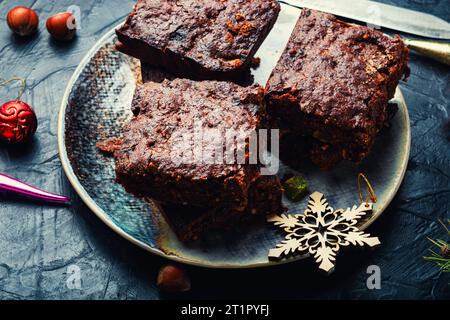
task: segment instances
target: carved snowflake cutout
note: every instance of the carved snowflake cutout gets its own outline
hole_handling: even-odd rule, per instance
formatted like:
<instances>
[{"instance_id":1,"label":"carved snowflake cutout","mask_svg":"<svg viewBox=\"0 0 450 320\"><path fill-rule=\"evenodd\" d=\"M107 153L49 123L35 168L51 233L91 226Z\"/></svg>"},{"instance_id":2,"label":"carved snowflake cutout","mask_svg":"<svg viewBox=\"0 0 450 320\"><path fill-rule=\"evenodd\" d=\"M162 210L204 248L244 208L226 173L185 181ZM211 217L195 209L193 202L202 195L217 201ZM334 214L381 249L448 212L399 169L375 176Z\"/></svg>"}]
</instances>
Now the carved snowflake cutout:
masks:
<instances>
[{"instance_id":1,"label":"carved snowflake cutout","mask_svg":"<svg viewBox=\"0 0 450 320\"><path fill-rule=\"evenodd\" d=\"M291 215L272 215L267 220L284 229L287 234L284 240L276 246L276 248L270 250L268 255L269 259L279 260L283 257L296 254L306 256L312 255L319 264L319 268L330 274L334 269L336 256L341 246L357 245L360 246L366 245L373 247L380 244L379 239L359 230L357 224L361 218L372 211L373 207L371 203L363 203L358 206L354 206L345 210L341 209L335 210L330 206L322 193L314 192L310 197L307 208L303 214Z\"/></svg>"}]
</instances>

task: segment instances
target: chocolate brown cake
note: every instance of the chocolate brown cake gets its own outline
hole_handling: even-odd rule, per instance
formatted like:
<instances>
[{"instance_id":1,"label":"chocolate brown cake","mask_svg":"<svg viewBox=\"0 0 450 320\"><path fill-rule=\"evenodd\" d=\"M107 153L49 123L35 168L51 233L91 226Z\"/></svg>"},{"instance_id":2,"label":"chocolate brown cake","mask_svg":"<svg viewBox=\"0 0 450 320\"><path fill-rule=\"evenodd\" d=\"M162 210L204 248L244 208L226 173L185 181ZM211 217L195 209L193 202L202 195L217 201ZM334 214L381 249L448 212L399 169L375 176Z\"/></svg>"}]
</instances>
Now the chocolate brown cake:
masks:
<instances>
[{"instance_id":1,"label":"chocolate brown cake","mask_svg":"<svg viewBox=\"0 0 450 320\"><path fill-rule=\"evenodd\" d=\"M166 69L175 75L195 79L227 79L234 80L238 78L249 69L253 56L271 29L277 18L280 8L279 3L275 0L139 0L123 25L116 31L119 41L116 46L118 50L140 59L146 63Z\"/></svg>"},{"instance_id":2,"label":"chocolate brown cake","mask_svg":"<svg viewBox=\"0 0 450 320\"><path fill-rule=\"evenodd\" d=\"M180 206L163 206L163 211L168 222L180 240L184 242L189 242L197 240L201 238L206 234L210 234L216 231L239 232L246 223L252 223L260 221L265 221L265 214L281 213L286 210L281 204L283 190L279 180L276 176L260 176L250 185L249 192L248 207L243 211L234 210L229 208L204 208ZM242 228L237 228L237 223Z\"/></svg>"},{"instance_id":3,"label":"chocolate brown cake","mask_svg":"<svg viewBox=\"0 0 450 320\"><path fill-rule=\"evenodd\" d=\"M175 76L164 70L160 68L155 67L148 64L144 63L141 62L141 69L140 67L142 80L143 83L150 82L156 82L160 83L166 79L168 80L172 80L176 78Z\"/></svg>"},{"instance_id":4,"label":"chocolate brown cake","mask_svg":"<svg viewBox=\"0 0 450 320\"><path fill-rule=\"evenodd\" d=\"M137 87L132 104L132 109L135 116L125 128L120 149L115 153L117 180L130 192L139 196L147 196L164 203L182 204L207 208L218 207L228 207L242 212L248 207L249 187L259 176L259 167L255 164L248 164L248 143L250 135L254 134L260 123L259 113L263 90L257 85L245 88L228 82L204 81L197 82L184 79L177 79L172 81L165 80L161 83L149 82ZM232 162L223 160L226 154L243 154L244 163L237 163L237 156ZM235 139L228 141L223 138L230 132L235 132Z\"/></svg>"},{"instance_id":5,"label":"chocolate brown cake","mask_svg":"<svg viewBox=\"0 0 450 320\"><path fill-rule=\"evenodd\" d=\"M300 140L310 140L310 158L324 169L329 168L342 159L346 159L359 162L367 156L380 130L388 124L392 111L388 103L393 97L400 79L407 73L408 49L398 36L391 38L377 31L364 26L357 26L339 20L332 15L305 9L302 13L283 53L266 86L267 112L282 128L298 136Z\"/></svg>"}]
</instances>

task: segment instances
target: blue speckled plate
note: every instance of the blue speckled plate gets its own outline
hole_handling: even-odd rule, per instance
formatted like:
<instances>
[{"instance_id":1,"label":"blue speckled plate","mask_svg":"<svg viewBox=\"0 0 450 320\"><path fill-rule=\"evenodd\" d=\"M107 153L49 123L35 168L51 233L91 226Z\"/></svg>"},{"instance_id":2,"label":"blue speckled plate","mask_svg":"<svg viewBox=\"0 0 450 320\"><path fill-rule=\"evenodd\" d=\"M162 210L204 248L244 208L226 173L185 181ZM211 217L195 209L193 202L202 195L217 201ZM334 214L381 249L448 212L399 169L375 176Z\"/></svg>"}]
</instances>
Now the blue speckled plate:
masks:
<instances>
[{"instance_id":1,"label":"blue speckled plate","mask_svg":"<svg viewBox=\"0 0 450 320\"><path fill-rule=\"evenodd\" d=\"M58 139L61 161L68 178L78 194L95 214L113 230L128 240L151 252L177 261L206 267L241 268L273 265L278 262L269 262L267 254L284 236L267 223L257 223L251 226L242 226L242 231L234 233L232 237L228 234L215 234L198 243L188 246L179 242L162 215L159 208L150 201L136 198L126 192L115 180L114 160L99 153L95 146L98 141L119 135L123 124L131 117L130 104L136 83L140 81L139 62L114 50L113 45L115 38L114 30L110 30L92 49L79 65L68 85L61 106L58 128ZM397 89L396 100L400 110L394 118L392 127L381 134L369 158L358 166L351 163L342 163L331 172L322 172L314 167L305 167L300 173L308 179L311 191L321 191L333 207L347 207L359 202L356 180L358 172L365 172L375 188L379 201L375 204L373 214L361 224L361 228L365 229L378 218L392 200L402 181L408 161L410 145L410 129L408 113L401 91ZM264 85L277 61L289 37L300 11L284 4L277 24L256 55L262 58L261 66L254 72L255 82ZM283 199L290 213L303 212L307 199L296 204ZM280 176L294 171L286 166L282 166ZM296 261L297 256L277 263Z\"/></svg>"}]
</instances>

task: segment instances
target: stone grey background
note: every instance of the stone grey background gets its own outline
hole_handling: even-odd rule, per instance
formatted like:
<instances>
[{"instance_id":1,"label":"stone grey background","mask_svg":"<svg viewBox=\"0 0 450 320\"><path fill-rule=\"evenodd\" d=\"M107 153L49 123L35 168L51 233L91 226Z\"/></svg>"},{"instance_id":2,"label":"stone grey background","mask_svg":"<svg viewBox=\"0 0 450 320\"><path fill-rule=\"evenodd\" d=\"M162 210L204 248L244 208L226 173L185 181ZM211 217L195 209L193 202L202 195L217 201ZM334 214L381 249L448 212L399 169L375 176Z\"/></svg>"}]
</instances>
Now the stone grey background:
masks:
<instances>
[{"instance_id":1,"label":"stone grey background","mask_svg":"<svg viewBox=\"0 0 450 320\"><path fill-rule=\"evenodd\" d=\"M67 194L74 199L71 208L41 206L5 195L0 196L0 299L110 299L211 298L358 299L446 299L450 298L450 277L422 259L431 246L425 237L445 237L445 232L436 220L450 218L450 68L414 54L411 55L411 76L408 83L401 85L410 110L412 132L412 147L410 161L404 182L392 205L368 231L380 237L383 246L374 251L346 251L340 254L336 272L328 277L317 272L313 262L309 260L268 269L242 270L215 270L187 267L192 279L193 291L180 296L162 296L155 286L155 279L159 268L165 261L130 244L111 231L92 214L79 199L63 174L58 157L56 131L58 110L66 84L77 65L90 47L109 29L121 21L135 2L130 0L14 1L0 1L0 78L7 79L14 75L28 78L28 89L23 99L34 107L38 117L39 127L34 141L24 147L0 146L0 171L47 190ZM74 3L82 8L81 29L73 42L61 44L51 40L45 29L45 19L52 14L64 10ZM40 31L34 38L26 40L15 37L6 26L6 13L18 4L33 7L40 15ZM450 21L450 0L383 0L385 2L435 14ZM366 289L367 267L373 263L381 267L381 290ZM67 289L67 267L74 264L81 268L81 289ZM17 88L1 88L0 95L2 103L15 98Z\"/></svg>"}]
</instances>

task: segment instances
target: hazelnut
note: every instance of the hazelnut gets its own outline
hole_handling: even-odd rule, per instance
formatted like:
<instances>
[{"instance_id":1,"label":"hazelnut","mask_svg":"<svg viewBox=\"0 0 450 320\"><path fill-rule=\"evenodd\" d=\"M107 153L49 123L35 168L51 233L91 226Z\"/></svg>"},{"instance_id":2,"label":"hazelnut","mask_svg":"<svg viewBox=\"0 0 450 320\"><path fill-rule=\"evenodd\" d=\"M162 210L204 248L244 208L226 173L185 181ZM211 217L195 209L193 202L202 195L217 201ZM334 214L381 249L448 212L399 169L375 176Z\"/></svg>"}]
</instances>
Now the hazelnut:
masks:
<instances>
[{"instance_id":1,"label":"hazelnut","mask_svg":"<svg viewBox=\"0 0 450 320\"><path fill-rule=\"evenodd\" d=\"M10 10L7 15L7 23L10 29L15 33L21 36L29 36L37 31L39 21L37 13L32 9L25 7L21 6L17 6Z\"/></svg>"},{"instance_id":2,"label":"hazelnut","mask_svg":"<svg viewBox=\"0 0 450 320\"><path fill-rule=\"evenodd\" d=\"M191 283L189 278L185 270L178 266L172 265L166 265L161 268L158 275L157 280L157 285L160 290L169 293L179 293L189 291L191 288Z\"/></svg>"},{"instance_id":3,"label":"hazelnut","mask_svg":"<svg viewBox=\"0 0 450 320\"><path fill-rule=\"evenodd\" d=\"M60 41L68 41L72 39L75 35L76 31L76 24L75 17L72 13L68 12L63 12L54 15L48 18L46 23L46 27L49 33L56 39Z\"/></svg>"}]
</instances>

